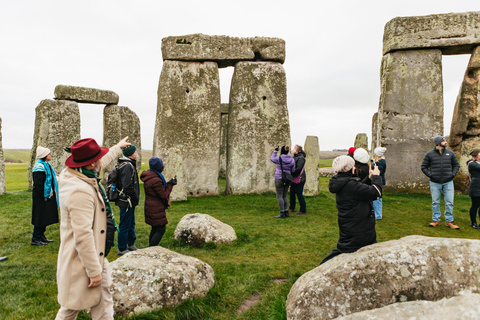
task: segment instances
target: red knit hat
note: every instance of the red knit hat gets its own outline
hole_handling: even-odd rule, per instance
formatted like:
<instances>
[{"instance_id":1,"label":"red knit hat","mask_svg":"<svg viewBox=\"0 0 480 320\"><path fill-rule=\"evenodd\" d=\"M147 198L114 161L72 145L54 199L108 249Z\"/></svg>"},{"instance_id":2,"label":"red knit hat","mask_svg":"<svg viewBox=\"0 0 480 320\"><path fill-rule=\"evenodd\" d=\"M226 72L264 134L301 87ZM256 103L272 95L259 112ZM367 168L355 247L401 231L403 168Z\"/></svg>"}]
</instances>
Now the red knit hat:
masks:
<instances>
[{"instance_id":1,"label":"red knit hat","mask_svg":"<svg viewBox=\"0 0 480 320\"><path fill-rule=\"evenodd\" d=\"M354 147L350 147L348 150L348 154L351 155L353 155L356 149Z\"/></svg>"},{"instance_id":2,"label":"red knit hat","mask_svg":"<svg viewBox=\"0 0 480 320\"><path fill-rule=\"evenodd\" d=\"M76 168L85 166L94 162L97 160L101 159L104 155L108 153L109 149L108 148L100 147L97 143L93 138L87 138L79 140L72 144L70 149L71 155L66 159L65 164L67 167Z\"/></svg>"}]
</instances>

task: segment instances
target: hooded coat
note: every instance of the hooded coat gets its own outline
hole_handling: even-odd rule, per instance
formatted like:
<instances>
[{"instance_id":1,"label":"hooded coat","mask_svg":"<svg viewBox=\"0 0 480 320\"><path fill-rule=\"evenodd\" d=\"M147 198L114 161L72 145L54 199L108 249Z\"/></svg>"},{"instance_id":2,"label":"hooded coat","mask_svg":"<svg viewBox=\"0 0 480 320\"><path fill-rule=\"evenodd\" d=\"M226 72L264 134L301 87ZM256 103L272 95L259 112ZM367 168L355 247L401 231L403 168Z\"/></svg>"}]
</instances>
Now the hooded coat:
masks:
<instances>
[{"instance_id":1,"label":"hooded coat","mask_svg":"<svg viewBox=\"0 0 480 320\"><path fill-rule=\"evenodd\" d=\"M300 183L306 181L306 175L305 170L302 171L303 167L304 169L305 164L306 153L303 151L301 151L293 155L293 157L295 162L295 169L292 174L293 177L300 175L301 171L302 173Z\"/></svg>"},{"instance_id":2,"label":"hooded coat","mask_svg":"<svg viewBox=\"0 0 480 320\"><path fill-rule=\"evenodd\" d=\"M277 156L278 151L276 150L272 153L271 160L271 161L277 165L274 178L278 180L282 179L282 172L281 167L283 167L283 172L291 174L295 171L295 162L292 156L287 154L283 154L278 157ZM280 158L281 157L282 161L282 165L280 165L279 157Z\"/></svg>"},{"instance_id":3,"label":"hooded coat","mask_svg":"<svg viewBox=\"0 0 480 320\"><path fill-rule=\"evenodd\" d=\"M372 185L363 183L350 172L341 172L334 176L329 182L329 192L336 194L336 204L338 212L339 238L337 245L337 249L343 253L349 253L354 252L363 247L371 244L376 243L375 218L372 201L379 199L382 195L382 178L377 175L372 176Z\"/></svg>"},{"instance_id":4,"label":"hooded coat","mask_svg":"<svg viewBox=\"0 0 480 320\"><path fill-rule=\"evenodd\" d=\"M118 200L114 203L120 207L130 207L131 202L131 207L137 206L139 202L139 192L138 173L136 167L136 160L127 157L123 157L118 160L118 167L119 165L118 174L119 178L117 188L123 191L130 200L130 202L126 199L120 196ZM121 164L125 163L125 165Z\"/></svg>"},{"instance_id":5,"label":"hooded coat","mask_svg":"<svg viewBox=\"0 0 480 320\"><path fill-rule=\"evenodd\" d=\"M145 198L144 212L145 214L145 221L148 225L155 226L165 225L169 223L166 216L166 208L165 203L167 203L171 193L173 186L167 183L166 189L161 178L155 171L147 170L141 173L140 179L144 182Z\"/></svg>"}]
</instances>

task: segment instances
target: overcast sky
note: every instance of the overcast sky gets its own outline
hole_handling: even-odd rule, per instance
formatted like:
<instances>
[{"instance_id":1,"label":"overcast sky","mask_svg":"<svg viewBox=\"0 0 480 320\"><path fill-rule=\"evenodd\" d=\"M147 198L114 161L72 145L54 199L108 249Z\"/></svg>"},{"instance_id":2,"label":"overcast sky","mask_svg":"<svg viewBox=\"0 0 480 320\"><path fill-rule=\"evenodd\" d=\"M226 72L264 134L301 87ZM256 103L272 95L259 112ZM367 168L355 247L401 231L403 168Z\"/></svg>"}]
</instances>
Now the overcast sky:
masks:
<instances>
[{"instance_id":1,"label":"overcast sky","mask_svg":"<svg viewBox=\"0 0 480 320\"><path fill-rule=\"evenodd\" d=\"M90 87L115 91L120 97L119 105L128 106L140 117L143 149L152 149L155 118L158 81L162 66L161 38L196 33L242 37L266 36L283 38L286 42L286 56L287 92L292 142L302 146L307 135L318 136L321 150L351 147L357 133L366 132L371 139L371 118L378 108L380 89L380 70L383 30L386 23L395 17L480 10L480 2L476 0L452 1L342 1L249 1L166 1L150 0L134 1L114 0L104 1L17 0L3 1L0 13L0 111L4 149L31 148L33 139L35 108L41 100L54 97L54 86L61 84ZM445 116L445 135L449 134L454 103L469 59L468 55L443 57ZM82 138L93 137L101 144L103 105L80 105ZM233 68L220 69L221 101L227 103Z\"/></svg>"}]
</instances>

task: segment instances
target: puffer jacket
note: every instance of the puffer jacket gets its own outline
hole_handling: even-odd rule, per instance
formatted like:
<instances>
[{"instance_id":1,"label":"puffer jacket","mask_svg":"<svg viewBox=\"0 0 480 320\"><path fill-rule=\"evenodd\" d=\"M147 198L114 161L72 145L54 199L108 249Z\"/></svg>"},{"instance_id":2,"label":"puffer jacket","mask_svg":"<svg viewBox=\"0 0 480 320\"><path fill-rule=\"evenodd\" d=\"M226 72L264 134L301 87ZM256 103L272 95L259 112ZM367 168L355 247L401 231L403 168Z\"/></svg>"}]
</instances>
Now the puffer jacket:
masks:
<instances>
[{"instance_id":1,"label":"puffer jacket","mask_svg":"<svg viewBox=\"0 0 480 320\"><path fill-rule=\"evenodd\" d=\"M299 152L293 156L295 163L295 169L293 173L292 174L293 177L295 177L299 175L302 172L301 181L299 182L303 182L306 181L306 173L304 169L302 173L303 168L304 168L306 160L305 161L306 155L307 154L303 151L302 151L300 152Z\"/></svg>"},{"instance_id":2,"label":"puffer jacket","mask_svg":"<svg viewBox=\"0 0 480 320\"><path fill-rule=\"evenodd\" d=\"M445 183L450 181L454 178L458 171L460 167L457 159L454 153L450 150L445 148L441 154L438 149L434 148L426 153L422 163L421 168L422 172L433 182L438 183Z\"/></svg>"},{"instance_id":3,"label":"puffer jacket","mask_svg":"<svg viewBox=\"0 0 480 320\"><path fill-rule=\"evenodd\" d=\"M469 187L469 196L472 197L480 197L480 163L479 163L475 161L471 161L469 162L468 163L468 169L471 179Z\"/></svg>"},{"instance_id":4,"label":"puffer jacket","mask_svg":"<svg viewBox=\"0 0 480 320\"><path fill-rule=\"evenodd\" d=\"M123 158L118 159L118 177L119 177L117 189L119 190L123 190L124 193L128 198L120 196L118 200L115 203L117 206L126 208L130 207L134 207L138 205L139 201L139 190L138 175L136 167L136 160L131 159L126 157L121 157ZM126 164L122 166L123 162Z\"/></svg>"},{"instance_id":5,"label":"puffer jacket","mask_svg":"<svg viewBox=\"0 0 480 320\"><path fill-rule=\"evenodd\" d=\"M173 187L172 185L167 183L166 189L164 186L163 182L159 175L155 172L150 170L146 170L141 173L140 179L144 182L145 200L144 210L145 216L145 221L148 225L157 226L168 224L165 209L166 211L166 205Z\"/></svg>"},{"instance_id":6,"label":"puffer jacket","mask_svg":"<svg viewBox=\"0 0 480 320\"><path fill-rule=\"evenodd\" d=\"M376 175L372 176L372 185L365 184L360 182L360 178L353 176L351 172L340 172L329 180L329 191L336 194L336 204L338 212L339 238L337 245L337 249L343 253L349 253L354 252L363 247L371 244L376 243L375 218L372 201L379 199L382 195L382 180L380 176Z\"/></svg>"},{"instance_id":7,"label":"puffer jacket","mask_svg":"<svg viewBox=\"0 0 480 320\"><path fill-rule=\"evenodd\" d=\"M283 172L291 174L295 171L295 162L292 156L287 154L288 155L280 155L280 156L282 160L282 165L280 165L279 157L277 157L277 155L278 151L276 150L272 153L271 160L271 161L277 165L274 178L278 180L282 179L282 172L281 167L283 167Z\"/></svg>"}]
</instances>

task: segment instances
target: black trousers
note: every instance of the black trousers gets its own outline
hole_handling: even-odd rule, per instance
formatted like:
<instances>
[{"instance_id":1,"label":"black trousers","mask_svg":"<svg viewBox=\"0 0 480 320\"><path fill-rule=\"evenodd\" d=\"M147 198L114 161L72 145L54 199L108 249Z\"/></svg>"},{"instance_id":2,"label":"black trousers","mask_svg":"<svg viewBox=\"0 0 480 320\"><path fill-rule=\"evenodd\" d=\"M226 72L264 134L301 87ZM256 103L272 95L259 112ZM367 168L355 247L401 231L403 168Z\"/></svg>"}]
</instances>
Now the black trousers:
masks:
<instances>
[{"instance_id":1,"label":"black trousers","mask_svg":"<svg viewBox=\"0 0 480 320\"><path fill-rule=\"evenodd\" d=\"M471 197L471 200L472 204L469 212L470 214L471 224L476 223L476 218L478 210L479 212L480 206L480 197Z\"/></svg>"},{"instance_id":2,"label":"black trousers","mask_svg":"<svg viewBox=\"0 0 480 320\"><path fill-rule=\"evenodd\" d=\"M337 256L343 253L338 250L339 249L335 249L325 258L324 258L320 264L320 265Z\"/></svg>"},{"instance_id":3,"label":"black trousers","mask_svg":"<svg viewBox=\"0 0 480 320\"><path fill-rule=\"evenodd\" d=\"M157 246L163 237L164 234L166 230L166 225L162 225L158 226L152 226L151 231L149 237L149 246Z\"/></svg>"}]
</instances>

